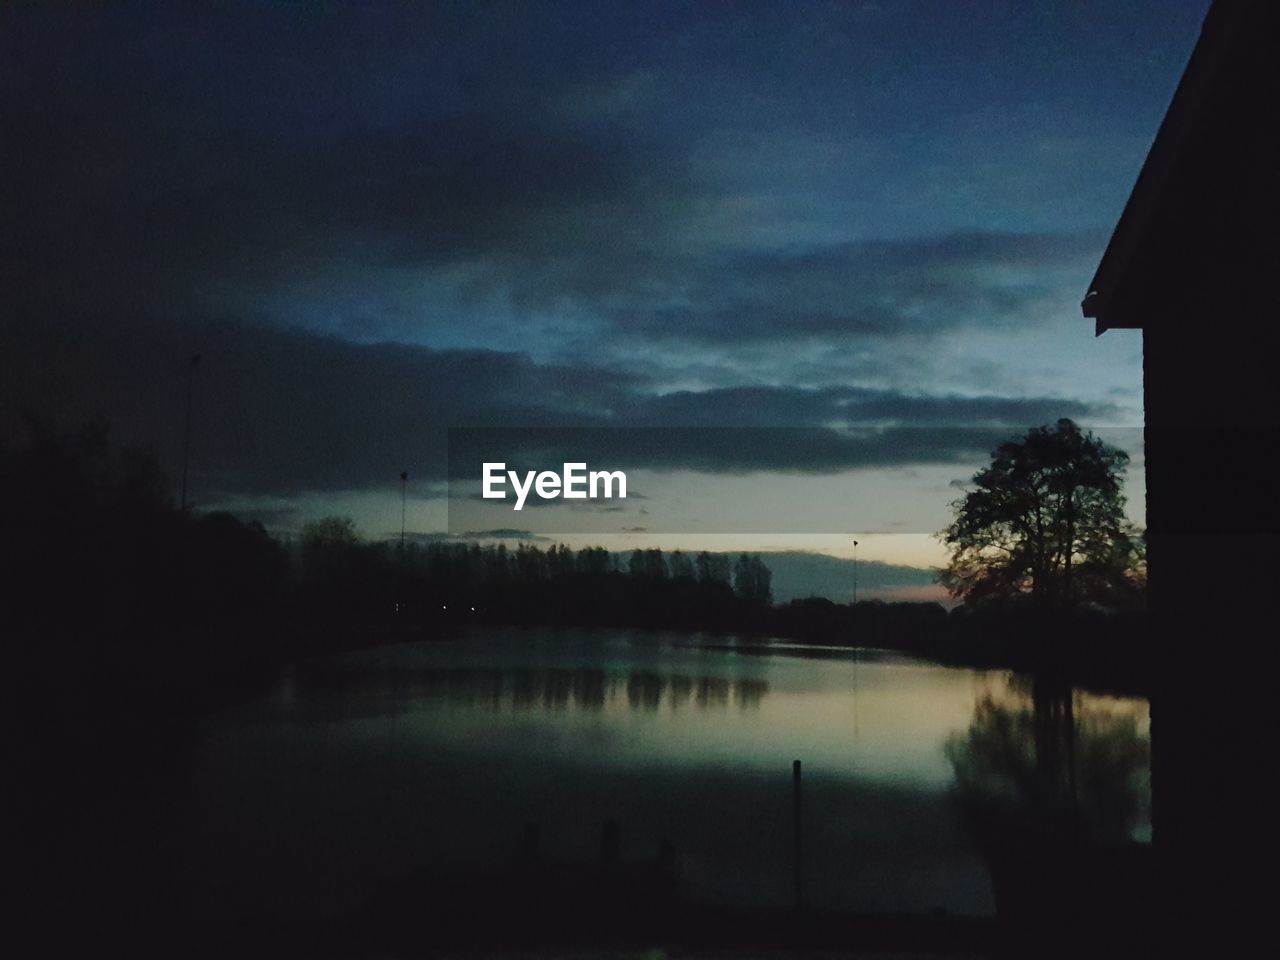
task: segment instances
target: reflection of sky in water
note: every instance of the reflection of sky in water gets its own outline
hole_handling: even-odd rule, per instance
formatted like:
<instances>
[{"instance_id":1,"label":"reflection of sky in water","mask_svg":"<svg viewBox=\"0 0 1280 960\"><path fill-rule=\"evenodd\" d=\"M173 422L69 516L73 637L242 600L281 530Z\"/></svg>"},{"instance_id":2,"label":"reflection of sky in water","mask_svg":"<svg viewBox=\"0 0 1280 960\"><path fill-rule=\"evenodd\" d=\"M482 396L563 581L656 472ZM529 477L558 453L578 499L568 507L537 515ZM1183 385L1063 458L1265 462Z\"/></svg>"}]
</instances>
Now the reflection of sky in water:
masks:
<instances>
[{"instance_id":1,"label":"reflection of sky in water","mask_svg":"<svg viewBox=\"0 0 1280 960\"><path fill-rule=\"evenodd\" d=\"M615 816L642 855L659 835L676 842L706 896L774 901L786 897L791 761L803 759L816 900L862 908L988 912L986 876L954 816L948 792L954 776L942 746L953 733L967 730L981 694L1008 692L1008 674L948 668L876 653L738 645L721 639L619 632L494 631L455 643L411 644L359 652L295 670L267 700L224 712L209 726L197 773L197 852L214 872L269 878L301 900L314 876L336 869L343 879L324 887L337 906L350 900L338 887L405 871L423 857L455 856L476 861L501 855L524 820L538 820L566 856L591 857L591 825ZM1107 709L1147 715L1142 702L1096 701ZM306 863L311 877L292 877Z\"/></svg>"},{"instance_id":2,"label":"reflection of sky in water","mask_svg":"<svg viewBox=\"0 0 1280 960\"><path fill-rule=\"evenodd\" d=\"M943 667L871 651L823 650L778 643L764 648L707 638L702 645L683 637L616 634L606 645L570 634L508 634L462 644L386 648L340 658L343 664L359 668L358 681L346 674L342 684L356 684L338 703L327 704L370 737L385 735L384 720L397 717L396 738L410 737L443 749L494 753L544 751L562 761L610 765L724 765L785 772L798 757L814 775L849 776L940 787L949 786L953 773L940 747L948 735L969 725L977 693L1006 688L1008 673ZM281 720L296 715L299 680L293 678L290 696L279 701ZM1140 704L1115 701L1115 709L1140 709Z\"/></svg>"}]
</instances>

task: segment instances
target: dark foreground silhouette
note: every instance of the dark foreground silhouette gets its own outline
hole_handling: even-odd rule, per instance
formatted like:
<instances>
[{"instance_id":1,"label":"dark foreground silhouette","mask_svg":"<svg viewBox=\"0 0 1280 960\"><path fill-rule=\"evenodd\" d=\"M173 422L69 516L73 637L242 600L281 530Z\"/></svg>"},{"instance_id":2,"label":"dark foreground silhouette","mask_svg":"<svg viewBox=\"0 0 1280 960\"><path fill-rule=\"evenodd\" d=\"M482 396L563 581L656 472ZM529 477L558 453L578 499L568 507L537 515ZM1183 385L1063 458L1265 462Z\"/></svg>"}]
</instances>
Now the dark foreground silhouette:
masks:
<instances>
[{"instance_id":1,"label":"dark foreground silhouette","mask_svg":"<svg viewBox=\"0 0 1280 960\"><path fill-rule=\"evenodd\" d=\"M509 861L463 869L429 864L374 896L376 908L353 920L303 928L238 907L233 893L210 902L192 900L179 850L195 720L202 710L263 689L286 661L347 646L415 638L460 638L469 623L637 626L722 631L749 653L752 634L810 641L817 656L830 644L890 646L945 659L1026 662L1058 686L1091 663L1119 686L1141 682L1140 615L1081 611L1055 623L1014 607L949 614L938 605L806 601L775 607L769 602L768 571L758 559L637 553L623 568L604 550L482 548L452 543L398 546L361 543L341 521L318 525L290 548L231 515L175 510L162 477L147 457L113 451L100 424L67 435L33 420L26 441L0 451L0 506L8 539L2 574L12 589L2 614L10 653L5 704L16 843L9 864L21 923L9 933L32 937L50 955L123 944L135 955L359 955L489 947L618 946L881 948L984 952L1011 949L1008 934L1063 922L1118 943L1136 938L1132 910L1112 911L1109 897L1080 898L1078 890L1141 882L1142 854L1111 838L1084 833L1053 804L983 806L964 787L998 780L974 758L990 759L989 718L977 718L968 761L957 753L960 798L994 877L1002 923L943 916L852 916L799 907L747 910L690 903L682 894L679 852L659 846L649 857L623 858L619 841L626 824L602 824L599 860L567 862L543 848L537 825L500 825L512 835ZM1062 757L1037 742L1036 768L1054 769ZM1060 724L1044 745L1080 741ZM1054 697L1041 696L1031 715L1052 715Z\"/></svg>"}]
</instances>

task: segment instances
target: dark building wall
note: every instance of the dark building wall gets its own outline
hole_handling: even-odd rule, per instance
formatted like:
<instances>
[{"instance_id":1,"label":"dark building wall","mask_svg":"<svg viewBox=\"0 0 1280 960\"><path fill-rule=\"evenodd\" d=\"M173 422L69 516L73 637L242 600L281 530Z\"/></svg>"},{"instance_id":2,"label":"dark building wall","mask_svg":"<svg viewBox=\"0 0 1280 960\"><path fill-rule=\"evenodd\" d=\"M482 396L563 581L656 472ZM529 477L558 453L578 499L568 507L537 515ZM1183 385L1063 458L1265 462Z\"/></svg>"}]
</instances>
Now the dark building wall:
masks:
<instances>
[{"instance_id":1,"label":"dark building wall","mask_svg":"<svg viewBox=\"0 0 1280 960\"><path fill-rule=\"evenodd\" d=\"M1150 612L1157 660L1152 709L1154 833L1172 936L1194 935L1220 947L1272 915L1277 863L1280 679L1276 664L1280 592L1280 155L1280 5L1272 0L1219 0L1208 14L1200 41L1084 305L1100 326L1143 328Z\"/></svg>"},{"instance_id":2,"label":"dark building wall","mask_svg":"<svg viewBox=\"0 0 1280 960\"><path fill-rule=\"evenodd\" d=\"M1270 915L1277 851L1276 766L1280 675L1276 667L1280 480L1280 224L1277 77L1277 4L1236 4L1225 41L1229 47L1207 88L1199 91L1197 121L1165 168L1162 202L1151 216L1113 309L1143 325L1150 603L1157 654L1157 679L1153 699L1153 785L1156 843L1169 862L1165 875L1173 905L1187 916L1210 918L1202 931L1215 940L1240 930L1236 918Z\"/></svg>"}]
</instances>

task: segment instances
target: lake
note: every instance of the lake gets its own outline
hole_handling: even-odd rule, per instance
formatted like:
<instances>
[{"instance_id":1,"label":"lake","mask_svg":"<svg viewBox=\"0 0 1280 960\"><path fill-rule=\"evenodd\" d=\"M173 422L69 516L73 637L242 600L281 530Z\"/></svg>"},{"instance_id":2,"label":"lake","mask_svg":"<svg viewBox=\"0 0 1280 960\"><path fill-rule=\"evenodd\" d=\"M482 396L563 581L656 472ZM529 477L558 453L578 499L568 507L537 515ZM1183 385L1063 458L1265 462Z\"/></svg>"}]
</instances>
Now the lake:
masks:
<instances>
[{"instance_id":1,"label":"lake","mask_svg":"<svg viewBox=\"0 0 1280 960\"><path fill-rule=\"evenodd\" d=\"M542 856L573 862L599 858L603 822L615 821L622 860L655 858L663 845L676 854L688 899L739 905L788 903L793 895L793 760L802 760L804 896L811 905L867 911L992 914L991 881L951 794L956 774L945 745L969 731L983 704L1026 705L1026 685L1007 672L946 667L881 652L687 634L485 628L454 640L378 647L293 666L262 699L221 709L204 720L196 739L183 841L193 883L208 896L234 901L247 911L291 917L338 916L364 908L390 886L421 871L499 872L519 854L534 823ZM1146 738L1147 702L1075 693L1073 707L1083 730L1109 724ZM1139 809L1131 835L1143 837L1149 788L1146 769L1127 772Z\"/></svg>"}]
</instances>

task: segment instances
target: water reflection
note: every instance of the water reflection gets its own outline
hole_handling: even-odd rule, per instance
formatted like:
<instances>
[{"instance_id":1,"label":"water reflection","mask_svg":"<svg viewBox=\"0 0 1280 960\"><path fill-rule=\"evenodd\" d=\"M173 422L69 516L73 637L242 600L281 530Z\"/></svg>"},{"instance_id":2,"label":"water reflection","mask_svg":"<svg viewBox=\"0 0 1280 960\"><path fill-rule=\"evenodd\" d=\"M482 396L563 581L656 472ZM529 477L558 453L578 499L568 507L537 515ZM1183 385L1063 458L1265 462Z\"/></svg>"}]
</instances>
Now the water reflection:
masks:
<instances>
[{"instance_id":1,"label":"water reflection","mask_svg":"<svg viewBox=\"0 0 1280 960\"><path fill-rule=\"evenodd\" d=\"M1076 691L1043 680L1013 682L1002 692L989 691L978 697L969 729L950 738L945 749L955 771L957 797L977 830L998 828L1006 834L1011 826L1052 837L1085 842L1116 843L1142 836L1148 824L1150 740L1140 729L1140 716L1132 709L1104 706L1105 701L1086 699Z\"/></svg>"},{"instance_id":2,"label":"water reflection","mask_svg":"<svg viewBox=\"0 0 1280 960\"><path fill-rule=\"evenodd\" d=\"M977 699L969 730L951 736L945 749L955 771L955 795L990 874L998 914L1012 951L1027 952L1028 940L1035 942L1031 952L1044 956L1074 956L1104 944L1110 949L1140 946L1152 919L1154 868L1148 845L1132 842L1149 834L1149 739L1135 710L1104 704L1042 678L1011 684L1002 695L989 691Z\"/></svg>"},{"instance_id":3,"label":"water reflection","mask_svg":"<svg viewBox=\"0 0 1280 960\"><path fill-rule=\"evenodd\" d=\"M700 645L685 635L479 631L460 644L407 644L300 664L270 697L218 713L201 731L199 756L193 766L193 875L276 909L336 913L363 909L374 891L432 865L473 872L480 888L504 874L530 823L537 825L542 857L556 864L597 862L602 822L620 824L623 862L649 861L667 844L679 852L690 903L780 906L793 900L793 760L804 760L804 890L810 906L876 913L932 912L990 916L998 843L975 845L970 824L987 823L986 837L1000 838L1007 811L1049 807L1054 796L1075 795L1088 820L1132 822L1131 810L1106 785L1131 739L1145 744L1145 705L1010 687L1008 673L959 670L902 658L794 656L787 646ZM962 818L951 796L957 780L973 814ZM1122 791L1139 809L1139 831L1146 799Z\"/></svg>"},{"instance_id":4,"label":"water reflection","mask_svg":"<svg viewBox=\"0 0 1280 960\"><path fill-rule=\"evenodd\" d=\"M639 669L621 673L590 667L572 668L456 668L368 672L356 687L365 693L378 692L397 701L411 701L429 706L434 703L502 711L601 711L613 704L624 704L633 711L654 712L664 709L675 711L692 706L701 711L736 709L757 710L770 688L767 680L752 678L736 678ZM309 703L308 692L350 693L353 688L350 675L336 676L326 670L317 670L301 680L303 688L292 689L290 699L296 706Z\"/></svg>"}]
</instances>

